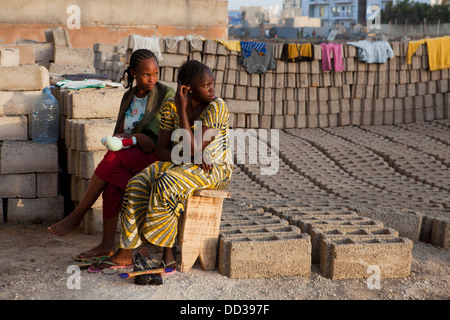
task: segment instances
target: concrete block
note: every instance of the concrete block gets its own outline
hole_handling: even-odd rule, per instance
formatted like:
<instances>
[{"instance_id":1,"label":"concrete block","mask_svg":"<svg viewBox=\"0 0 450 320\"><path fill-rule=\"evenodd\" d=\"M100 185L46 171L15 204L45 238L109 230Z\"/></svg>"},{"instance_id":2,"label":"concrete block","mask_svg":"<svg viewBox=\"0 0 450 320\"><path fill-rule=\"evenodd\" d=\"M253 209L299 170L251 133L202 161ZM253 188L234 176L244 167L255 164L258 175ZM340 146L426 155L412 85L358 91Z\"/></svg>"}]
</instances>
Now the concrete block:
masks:
<instances>
[{"instance_id":1,"label":"concrete block","mask_svg":"<svg viewBox=\"0 0 450 320\"><path fill-rule=\"evenodd\" d=\"M94 63L94 50L90 48L72 48L59 46L55 46L54 55L54 62L55 64L71 66L86 67L92 67Z\"/></svg>"},{"instance_id":2,"label":"concrete block","mask_svg":"<svg viewBox=\"0 0 450 320\"><path fill-rule=\"evenodd\" d=\"M19 49L15 48L1 48L0 46L0 66L10 67L13 66L19 66L20 62L20 58Z\"/></svg>"},{"instance_id":3,"label":"concrete block","mask_svg":"<svg viewBox=\"0 0 450 320\"><path fill-rule=\"evenodd\" d=\"M307 118L305 114L297 114L296 117L296 123L295 127L298 128L306 128L307 126Z\"/></svg>"},{"instance_id":4,"label":"concrete block","mask_svg":"<svg viewBox=\"0 0 450 320\"><path fill-rule=\"evenodd\" d=\"M271 127L271 122L272 120L270 115L260 115L259 118L260 128L263 129L270 129Z\"/></svg>"},{"instance_id":5,"label":"concrete block","mask_svg":"<svg viewBox=\"0 0 450 320\"><path fill-rule=\"evenodd\" d=\"M362 114L361 112L357 112L351 111L350 113L350 117L351 125L361 125Z\"/></svg>"},{"instance_id":6,"label":"concrete block","mask_svg":"<svg viewBox=\"0 0 450 320\"><path fill-rule=\"evenodd\" d=\"M367 240L384 239L395 238L399 236L398 232L391 228L387 228L383 227L381 228L364 229L352 228L340 228L328 229L312 228L310 231L311 241L318 245L313 248L312 255L312 263L320 263L320 253L327 249L323 247L324 245L324 240L341 240L346 239Z\"/></svg>"},{"instance_id":7,"label":"concrete block","mask_svg":"<svg viewBox=\"0 0 450 320\"><path fill-rule=\"evenodd\" d=\"M309 114L306 116L307 122L306 121L307 128L317 128L318 126L318 115L316 114Z\"/></svg>"},{"instance_id":8,"label":"concrete block","mask_svg":"<svg viewBox=\"0 0 450 320\"><path fill-rule=\"evenodd\" d=\"M111 118L113 118L117 116L120 105L123 95L126 91L125 89L90 89L88 90L82 90L74 91L70 96L69 103L67 107L67 117L70 119Z\"/></svg>"},{"instance_id":9,"label":"concrete block","mask_svg":"<svg viewBox=\"0 0 450 320\"><path fill-rule=\"evenodd\" d=\"M32 198L36 197L36 174L32 173L26 174L0 174L0 198L14 198L19 197Z\"/></svg>"},{"instance_id":10,"label":"concrete block","mask_svg":"<svg viewBox=\"0 0 450 320\"><path fill-rule=\"evenodd\" d=\"M41 222L52 222L61 220L64 216L64 198L63 196L55 198L43 198L27 199L23 198L19 199L8 199L7 223L28 223L37 221Z\"/></svg>"},{"instance_id":11,"label":"concrete block","mask_svg":"<svg viewBox=\"0 0 450 320\"><path fill-rule=\"evenodd\" d=\"M296 115L291 114L288 114L284 115L284 121L283 128L285 129L294 128L296 127L295 116Z\"/></svg>"},{"instance_id":12,"label":"concrete block","mask_svg":"<svg viewBox=\"0 0 450 320\"><path fill-rule=\"evenodd\" d=\"M258 92L258 88L252 87L247 86L247 93L246 98L247 100L256 101L259 99Z\"/></svg>"},{"instance_id":13,"label":"concrete block","mask_svg":"<svg viewBox=\"0 0 450 320\"><path fill-rule=\"evenodd\" d=\"M352 124L351 121L351 115L350 111L346 111L348 112L340 112L338 115L338 125L341 126L347 126Z\"/></svg>"},{"instance_id":14,"label":"concrete block","mask_svg":"<svg viewBox=\"0 0 450 320\"><path fill-rule=\"evenodd\" d=\"M19 65L33 65L36 63L35 52L35 45L33 44L29 45L25 44L21 44L13 45L7 44L9 45L2 45L0 46L0 50L3 49L17 49L19 52Z\"/></svg>"},{"instance_id":15,"label":"concrete block","mask_svg":"<svg viewBox=\"0 0 450 320\"><path fill-rule=\"evenodd\" d=\"M284 127L284 116L282 115L273 115L272 118L272 128L277 129L283 129Z\"/></svg>"},{"instance_id":16,"label":"concrete block","mask_svg":"<svg viewBox=\"0 0 450 320\"><path fill-rule=\"evenodd\" d=\"M222 98L227 99L233 99L234 97L234 85L232 84L223 84L222 91Z\"/></svg>"},{"instance_id":17,"label":"concrete block","mask_svg":"<svg viewBox=\"0 0 450 320\"><path fill-rule=\"evenodd\" d=\"M58 197L59 193L59 188L58 173L36 173L36 197L41 198L54 198Z\"/></svg>"},{"instance_id":18,"label":"concrete block","mask_svg":"<svg viewBox=\"0 0 450 320\"><path fill-rule=\"evenodd\" d=\"M14 67L0 67L0 90L13 91L28 91L41 90L47 86L49 86L49 74L48 70L44 67L38 66L18 66Z\"/></svg>"},{"instance_id":19,"label":"concrete block","mask_svg":"<svg viewBox=\"0 0 450 320\"><path fill-rule=\"evenodd\" d=\"M168 67L179 68L186 60L187 62L187 57L183 55L174 54L168 53L162 53L163 59L163 60L158 63L159 68L160 67ZM215 61L214 59L213 63L213 65Z\"/></svg>"},{"instance_id":20,"label":"concrete block","mask_svg":"<svg viewBox=\"0 0 450 320\"><path fill-rule=\"evenodd\" d=\"M363 279L368 277L368 273L369 267L374 266L379 268L381 279L396 278L404 278L410 275L412 259L412 241L406 238L395 238L391 239L359 240L352 239L336 240L324 240L323 247L327 249L321 252L320 261L320 269L322 274L334 280L343 279Z\"/></svg>"},{"instance_id":21,"label":"concrete block","mask_svg":"<svg viewBox=\"0 0 450 320\"><path fill-rule=\"evenodd\" d=\"M0 174L20 173L43 172L58 172L58 155L57 144L39 144L29 141L25 142L17 141L7 141L2 143L0 150Z\"/></svg>"},{"instance_id":22,"label":"concrete block","mask_svg":"<svg viewBox=\"0 0 450 320\"><path fill-rule=\"evenodd\" d=\"M73 120L76 125L73 129L75 129L75 133L71 137L72 141L72 146L76 146L77 150L89 151L96 150L105 150L105 146L101 143L101 139L107 135L112 135L115 125L116 120L114 119L104 118L106 119L87 119Z\"/></svg>"},{"instance_id":23,"label":"concrete block","mask_svg":"<svg viewBox=\"0 0 450 320\"><path fill-rule=\"evenodd\" d=\"M220 253L219 272L232 278L266 278L286 276L309 276L311 271L311 248L309 235L291 232L286 235L277 234L273 235L264 235L244 236L240 238L234 238L230 239L221 235L219 249Z\"/></svg>"},{"instance_id":24,"label":"concrete block","mask_svg":"<svg viewBox=\"0 0 450 320\"><path fill-rule=\"evenodd\" d=\"M227 104L230 112L234 113L255 114L259 114L259 103L258 101L254 101L236 100L226 99Z\"/></svg>"},{"instance_id":25,"label":"concrete block","mask_svg":"<svg viewBox=\"0 0 450 320\"><path fill-rule=\"evenodd\" d=\"M0 116L0 139L4 141L11 140L20 140L24 141L28 140L28 120L27 116Z\"/></svg>"}]
</instances>

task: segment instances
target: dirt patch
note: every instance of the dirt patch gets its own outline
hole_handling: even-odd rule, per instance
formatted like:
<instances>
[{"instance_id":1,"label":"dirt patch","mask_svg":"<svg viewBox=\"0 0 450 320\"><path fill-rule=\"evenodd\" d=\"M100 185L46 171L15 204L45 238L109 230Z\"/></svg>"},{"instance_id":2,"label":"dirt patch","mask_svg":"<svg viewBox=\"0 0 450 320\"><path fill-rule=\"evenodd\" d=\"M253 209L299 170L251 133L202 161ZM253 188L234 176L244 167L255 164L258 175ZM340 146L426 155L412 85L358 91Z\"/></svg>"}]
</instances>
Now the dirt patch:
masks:
<instances>
[{"instance_id":1,"label":"dirt patch","mask_svg":"<svg viewBox=\"0 0 450 320\"><path fill-rule=\"evenodd\" d=\"M407 300L411 299L428 300L448 300L450 296L450 251L421 242L414 243L412 270L409 277L401 279L381 279L380 289L368 289L367 280L331 280L322 276L314 264L310 277L288 277L268 279L231 279L221 275L216 271L203 271L197 261L190 272L163 276L164 284L159 286L136 286L131 279L120 279L117 275L91 274L82 269L78 289L70 287L76 283L69 278L74 275L68 268L73 262L71 257L97 245L100 240L100 235L87 235L75 232L61 238L54 236L46 231L46 225L0 224L0 269L2 273L0 280L0 299L5 300L142 300L294 300ZM155 249L153 255L157 258L160 252Z\"/></svg>"}]
</instances>

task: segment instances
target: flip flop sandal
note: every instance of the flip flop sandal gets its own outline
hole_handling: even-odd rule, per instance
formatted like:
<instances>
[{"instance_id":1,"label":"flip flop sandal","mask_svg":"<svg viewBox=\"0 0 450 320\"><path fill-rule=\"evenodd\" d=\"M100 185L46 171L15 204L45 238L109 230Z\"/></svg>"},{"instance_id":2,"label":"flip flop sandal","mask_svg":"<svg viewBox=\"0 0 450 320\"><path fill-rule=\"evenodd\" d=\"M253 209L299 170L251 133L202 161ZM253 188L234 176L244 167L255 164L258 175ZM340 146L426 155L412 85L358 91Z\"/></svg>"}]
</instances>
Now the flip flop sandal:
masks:
<instances>
[{"instance_id":1,"label":"flip flop sandal","mask_svg":"<svg viewBox=\"0 0 450 320\"><path fill-rule=\"evenodd\" d=\"M95 265L97 266L101 264L107 264L112 266L101 269L92 269L93 265L92 265L88 268L88 272L91 273L98 273L106 271L104 270L110 270L105 272L106 273L114 273L108 271L113 271L117 269L120 269L133 268L133 265L126 265L128 266L118 265L117 263L110 261L100 261Z\"/></svg>"},{"instance_id":2,"label":"flip flop sandal","mask_svg":"<svg viewBox=\"0 0 450 320\"><path fill-rule=\"evenodd\" d=\"M108 258L108 256L103 256L105 257L96 257L95 259L87 260L74 264L80 268L90 267L92 265L100 262Z\"/></svg>"},{"instance_id":3,"label":"flip flop sandal","mask_svg":"<svg viewBox=\"0 0 450 320\"><path fill-rule=\"evenodd\" d=\"M87 262L94 262L103 260L111 256L99 256L87 257L83 257L79 255L76 256L72 258L75 260L75 261L84 263Z\"/></svg>"},{"instance_id":4,"label":"flip flop sandal","mask_svg":"<svg viewBox=\"0 0 450 320\"><path fill-rule=\"evenodd\" d=\"M178 265L177 265L175 260L170 262L166 264L162 259L161 261L161 267L166 268L171 268L172 270L173 271L163 273L161 274L166 275L172 274L176 272L177 272ZM176 266L171 266L171 265L175 265Z\"/></svg>"}]
</instances>

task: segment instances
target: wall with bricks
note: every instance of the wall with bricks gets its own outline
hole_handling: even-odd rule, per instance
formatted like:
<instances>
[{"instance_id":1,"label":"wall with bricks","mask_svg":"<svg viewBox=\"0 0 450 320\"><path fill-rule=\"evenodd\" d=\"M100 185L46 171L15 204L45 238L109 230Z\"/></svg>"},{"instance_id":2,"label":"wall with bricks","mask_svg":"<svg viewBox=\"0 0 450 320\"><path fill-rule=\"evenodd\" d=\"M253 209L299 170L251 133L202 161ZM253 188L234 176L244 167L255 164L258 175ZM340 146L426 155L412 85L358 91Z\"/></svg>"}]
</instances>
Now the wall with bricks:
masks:
<instances>
[{"instance_id":1,"label":"wall with bricks","mask_svg":"<svg viewBox=\"0 0 450 320\"><path fill-rule=\"evenodd\" d=\"M57 144L36 144L31 141L31 116L33 107L41 93L42 89L49 85L49 73L45 67L32 64L20 57L23 51L18 48L0 48L0 188L0 197L2 201L2 211L1 222L38 222L61 219L64 214L64 200L59 191L59 169L58 148Z\"/></svg>"},{"instance_id":2,"label":"wall with bricks","mask_svg":"<svg viewBox=\"0 0 450 320\"><path fill-rule=\"evenodd\" d=\"M297 62L287 62L280 59L282 44L275 44L275 54L276 68L263 74L249 74L241 63L242 53L227 50L222 43L212 40L205 40L201 48L186 40L177 42L169 38L159 38L163 59L160 63L160 77L162 81L177 83L177 69L181 63L189 59L197 59L208 65L214 71L216 83L216 94L227 100L231 111L230 126L242 128L318 128L354 125L382 125L417 122L448 118L450 113L449 76L449 69L430 71L428 67L428 55L426 46L422 45L413 56L411 65L406 63L407 42L390 42L395 55L384 64L359 62L357 55L358 49L350 44L343 44L344 72L322 71L322 54L320 45L313 45L315 59L311 61ZM118 48L95 45L96 72L106 74L114 80L119 81L126 67L126 59L124 54L117 54ZM128 44L128 56L132 45Z\"/></svg>"}]
</instances>

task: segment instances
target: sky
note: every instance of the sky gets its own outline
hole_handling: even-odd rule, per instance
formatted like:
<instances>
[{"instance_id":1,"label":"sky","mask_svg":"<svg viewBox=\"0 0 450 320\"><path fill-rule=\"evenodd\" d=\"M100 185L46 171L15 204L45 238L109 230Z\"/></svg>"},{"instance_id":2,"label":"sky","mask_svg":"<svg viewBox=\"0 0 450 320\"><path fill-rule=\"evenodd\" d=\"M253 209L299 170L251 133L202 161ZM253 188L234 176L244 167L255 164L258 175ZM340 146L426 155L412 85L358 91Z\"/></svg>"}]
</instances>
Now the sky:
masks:
<instances>
[{"instance_id":1,"label":"sky","mask_svg":"<svg viewBox=\"0 0 450 320\"><path fill-rule=\"evenodd\" d=\"M283 0L228 0L228 10L238 10L242 6L255 6L268 7L274 5L279 5L279 8L281 11Z\"/></svg>"}]
</instances>

